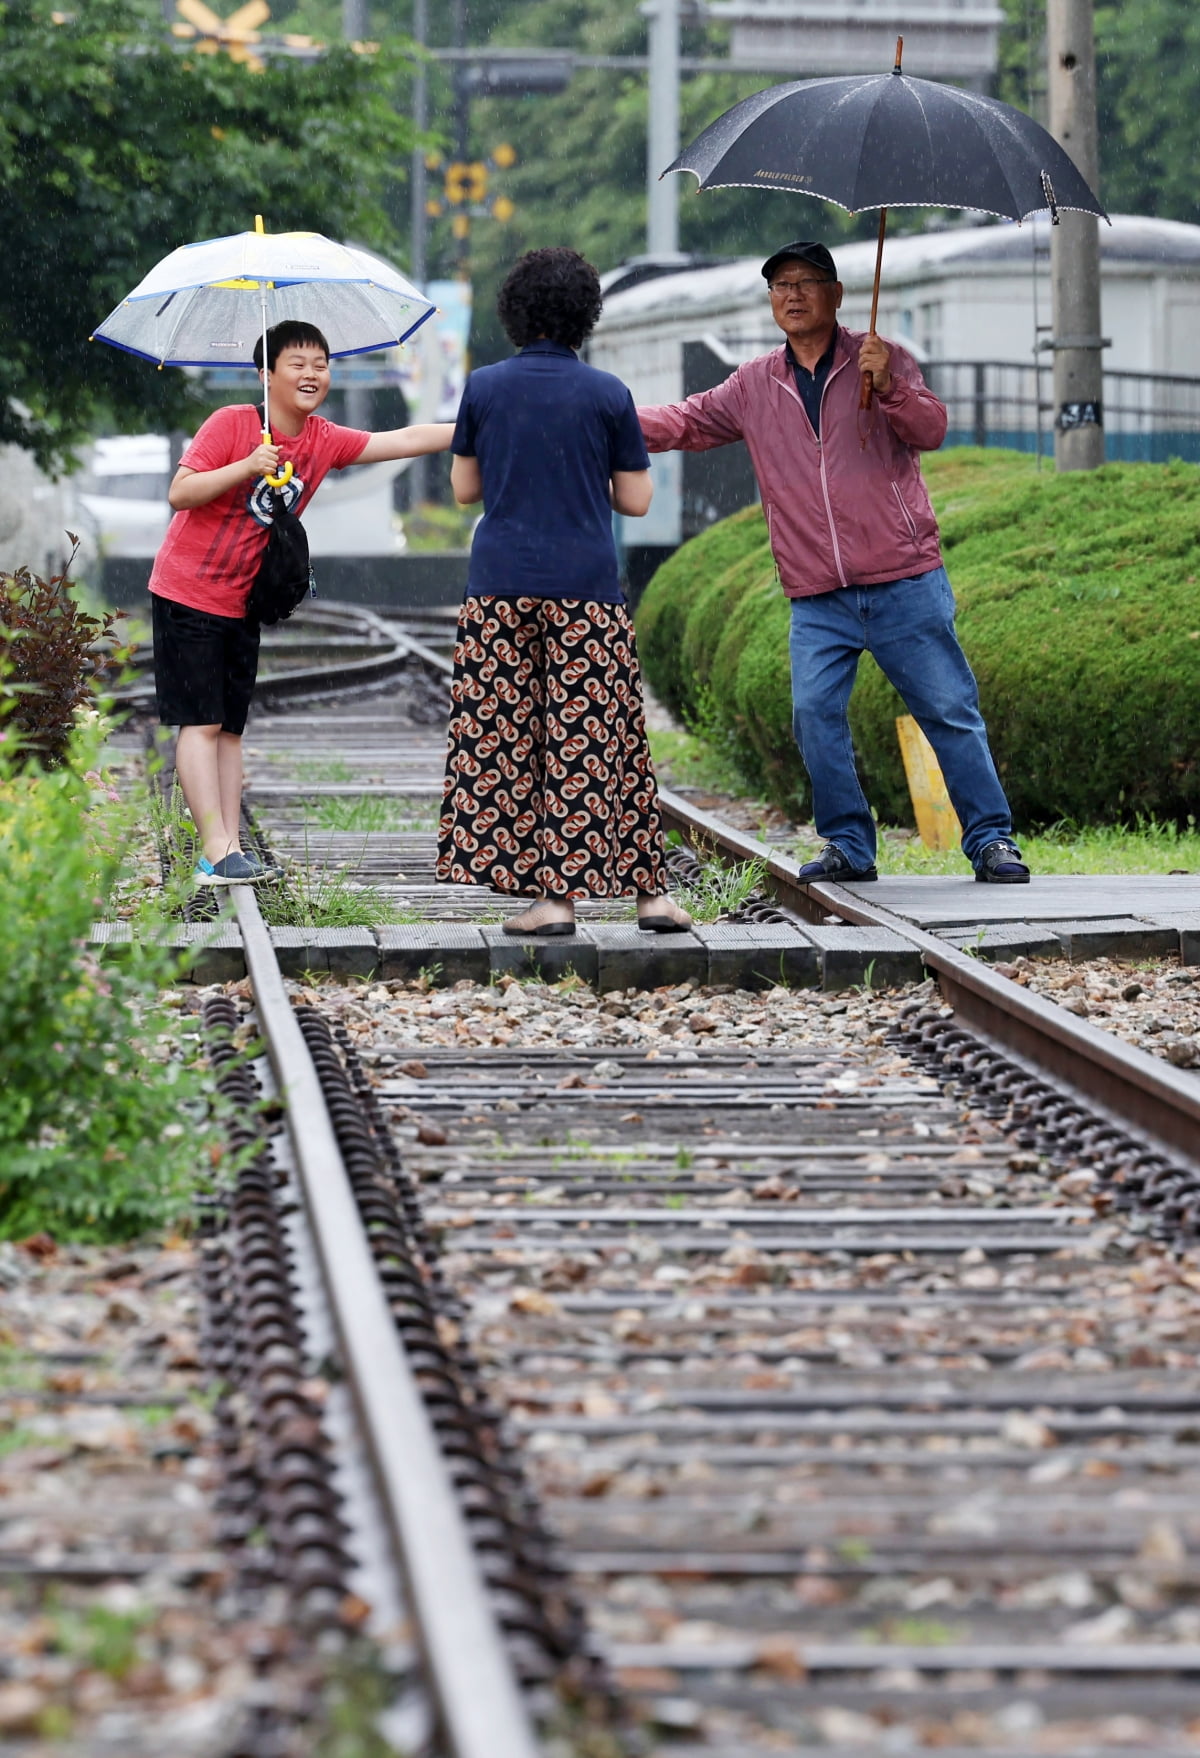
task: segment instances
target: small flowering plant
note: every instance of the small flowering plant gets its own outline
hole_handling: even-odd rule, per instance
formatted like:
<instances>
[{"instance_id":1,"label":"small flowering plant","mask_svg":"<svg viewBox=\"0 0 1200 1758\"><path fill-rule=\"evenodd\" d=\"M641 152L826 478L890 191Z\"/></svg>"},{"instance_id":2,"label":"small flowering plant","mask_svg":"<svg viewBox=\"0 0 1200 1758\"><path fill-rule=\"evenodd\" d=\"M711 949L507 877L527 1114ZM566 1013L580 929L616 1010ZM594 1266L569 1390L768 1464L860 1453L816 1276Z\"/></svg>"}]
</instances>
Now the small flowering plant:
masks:
<instances>
[{"instance_id":1,"label":"small flowering plant","mask_svg":"<svg viewBox=\"0 0 1200 1758\"><path fill-rule=\"evenodd\" d=\"M101 719L94 694L97 681L121 669L130 653L118 638L116 615L109 611L94 616L83 610L69 575L75 549L63 573L46 580L24 567L0 575L0 735L5 745L20 749L24 759L52 768L63 762L76 726ZM78 540L68 533L77 549Z\"/></svg>"}]
</instances>

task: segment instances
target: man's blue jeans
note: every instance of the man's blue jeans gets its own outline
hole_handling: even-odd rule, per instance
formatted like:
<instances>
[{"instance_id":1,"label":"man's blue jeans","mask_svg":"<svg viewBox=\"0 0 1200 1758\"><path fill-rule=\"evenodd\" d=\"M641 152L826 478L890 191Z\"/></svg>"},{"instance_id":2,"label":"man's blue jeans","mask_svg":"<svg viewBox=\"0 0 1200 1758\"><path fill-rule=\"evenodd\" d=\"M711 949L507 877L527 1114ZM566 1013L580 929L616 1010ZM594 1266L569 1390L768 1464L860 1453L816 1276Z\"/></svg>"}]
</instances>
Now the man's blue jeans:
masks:
<instances>
[{"instance_id":1,"label":"man's blue jeans","mask_svg":"<svg viewBox=\"0 0 1200 1758\"><path fill-rule=\"evenodd\" d=\"M870 652L927 736L937 756L949 794L963 828L962 850L973 864L987 843L1011 835L1011 814L994 765L978 703L977 685L954 631L954 597L944 567L886 584L841 589L793 600L790 641L794 734L812 784L814 823L823 840L835 843L855 868L868 868L875 859L876 828L856 771L847 711L860 653Z\"/></svg>"}]
</instances>

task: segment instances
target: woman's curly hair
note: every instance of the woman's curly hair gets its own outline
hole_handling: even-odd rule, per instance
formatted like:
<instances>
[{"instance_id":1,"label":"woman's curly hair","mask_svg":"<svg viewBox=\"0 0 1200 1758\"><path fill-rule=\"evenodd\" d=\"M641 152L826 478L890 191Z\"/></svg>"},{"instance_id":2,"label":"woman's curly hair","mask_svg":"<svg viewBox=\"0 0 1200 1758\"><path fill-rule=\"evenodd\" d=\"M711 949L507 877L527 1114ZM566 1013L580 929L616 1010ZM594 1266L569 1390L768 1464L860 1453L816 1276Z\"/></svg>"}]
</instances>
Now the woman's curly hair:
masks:
<instances>
[{"instance_id":1,"label":"woman's curly hair","mask_svg":"<svg viewBox=\"0 0 1200 1758\"><path fill-rule=\"evenodd\" d=\"M603 304L597 269L576 251L562 246L532 250L521 257L508 274L498 294L497 311L501 324L514 345L521 348L542 337L577 350L595 326Z\"/></svg>"}]
</instances>

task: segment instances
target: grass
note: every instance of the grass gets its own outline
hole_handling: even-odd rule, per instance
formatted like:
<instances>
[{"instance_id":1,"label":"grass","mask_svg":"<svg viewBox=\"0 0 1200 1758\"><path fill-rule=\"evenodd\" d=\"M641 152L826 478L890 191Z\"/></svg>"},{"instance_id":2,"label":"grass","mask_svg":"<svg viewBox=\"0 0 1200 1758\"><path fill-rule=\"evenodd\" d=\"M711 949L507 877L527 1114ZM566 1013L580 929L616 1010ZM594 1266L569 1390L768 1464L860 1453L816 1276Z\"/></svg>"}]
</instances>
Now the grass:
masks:
<instances>
[{"instance_id":1,"label":"grass","mask_svg":"<svg viewBox=\"0 0 1200 1758\"><path fill-rule=\"evenodd\" d=\"M52 1617L54 1647L60 1652L79 1656L90 1667L120 1681L128 1675L139 1658L138 1638L141 1631L154 1617L149 1607L124 1612L111 1610L102 1605L94 1605L81 1612L69 1607L55 1612Z\"/></svg>"},{"instance_id":2,"label":"grass","mask_svg":"<svg viewBox=\"0 0 1200 1758\"><path fill-rule=\"evenodd\" d=\"M304 804L304 810L318 828L336 831L360 832L366 834L404 830L425 831L436 829L440 814L440 801L399 798L381 795L347 795L308 800Z\"/></svg>"},{"instance_id":3,"label":"grass","mask_svg":"<svg viewBox=\"0 0 1200 1758\"><path fill-rule=\"evenodd\" d=\"M673 886L672 894L676 902L689 913L697 923L710 923L736 912L754 892L761 890L765 882L766 870L763 860L755 859L730 865L723 865L711 860L705 865L699 878L692 882Z\"/></svg>"},{"instance_id":4,"label":"grass","mask_svg":"<svg viewBox=\"0 0 1200 1758\"><path fill-rule=\"evenodd\" d=\"M685 731L651 730L647 736L656 773L665 786L698 788L718 793L742 795L753 790L734 760L709 739L699 734Z\"/></svg>"},{"instance_id":5,"label":"grass","mask_svg":"<svg viewBox=\"0 0 1200 1758\"><path fill-rule=\"evenodd\" d=\"M356 883L347 865L326 869L315 864L310 856L306 838L304 862L290 869L282 882L257 886L256 895L262 917L269 927L291 926L309 929L417 923L425 919L418 910L402 908L373 888ZM194 889L191 878L199 852L198 837L176 781L169 800L154 792L150 797L150 822L157 846L166 859L167 881L161 892L140 897L135 925L145 927L181 913L183 904ZM330 825L367 832L379 825ZM391 800L366 801L391 808Z\"/></svg>"},{"instance_id":6,"label":"grass","mask_svg":"<svg viewBox=\"0 0 1200 1758\"><path fill-rule=\"evenodd\" d=\"M1036 834L1016 837L1030 868L1038 875L1058 874L1069 875L1166 874L1176 869L1200 873L1200 831L1193 823L1183 830L1149 820L1129 829L1117 826L1081 827L1062 822ZM960 850L930 851L918 838L890 835L884 830L880 855L880 871L890 875L962 875L968 870ZM812 848L805 843L796 853L806 859Z\"/></svg>"},{"instance_id":7,"label":"grass","mask_svg":"<svg viewBox=\"0 0 1200 1758\"><path fill-rule=\"evenodd\" d=\"M19 1238L42 1230L62 1239L124 1239L175 1223L188 1213L197 1180L222 1151L207 1113L213 1097L193 1025L157 1000L178 978L182 960L153 932L137 934L120 959L102 960L88 946L90 926L130 875L141 812L106 784L98 765L103 726L88 724L73 734L65 764L52 772L16 770L0 756L0 1040L0 1237Z\"/></svg>"},{"instance_id":8,"label":"grass","mask_svg":"<svg viewBox=\"0 0 1200 1758\"><path fill-rule=\"evenodd\" d=\"M139 899L139 916L155 919L180 915L183 904L193 889L192 876L202 850L198 833L184 802L178 779L173 778L170 796L165 796L155 787L149 791L149 823L164 875L163 892L152 899L144 895Z\"/></svg>"},{"instance_id":9,"label":"grass","mask_svg":"<svg viewBox=\"0 0 1200 1758\"><path fill-rule=\"evenodd\" d=\"M1112 464L1094 472L1038 473L1026 455L961 448L922 459L959 608L960 639L976 674L996 762L1019 826L1049 827L1053 843L1057 821L1138 828L1138 819L1186 826L1189 812L1200 816L1200 736L1195 709L1200 625L1200 470L1191 464ZM728 750L753 783L743 794L760 795L797 820L805 816L808 789L794 746L787 655L788 606L775 581L762 512L756 507L719 522L676 552L650 582L637 611L639 651L647 681L661 702L718 750ZM910 806L894 728L900 702L869 659L862 664L849 711L866 796L885 821L911 825Z\"/></svg>"},{"instance_id":10,"label":"grass","mask_svg":"<svg viewBox=\"0 0 1200 1758\"><path fill-rule=\"evenodd\" d=\"M409 550L419 552L469 548L473 528L479 516L476 508L462 508L426 502L404 514L403 524Z\"/></svg>"},{"instance_id":11,"label":"grass","mask_svg":"<svg viewBox=\"0 0 1200 1758\"><path fill-rule=\"evenodd\" d=\"M1143 817L1132 826L1079 826L1064 820L1035 833L1016 832L1019 844L1035 873L1071 875L1166 874L1178 869L1200 874L1200 828L1193 818L1183 828ZM737 770L700 735L684 732L651 732L649 736L656 767L672 770L671 780L738 797ZM887 875L962 875L967 869L961 850L932 851L910 832L880 826L880 867ZM809 859L819 842L810 826L797 839L790 853L798 860Z\"/></svg>"},{"instance_id":12,"label":"grass","mask_svg":"<svg viewBox=\"0 0 1200 1758\"><path fill-rule=\"evenodd\" d=\"M271 761L290 764L292 775L298 787L328 785L350 785L355 779L354 772L344 758L327 759L311 758L292 759L289 753L271 754Z\"/></svg>"},{"instance_id":13,"label":"grass","mask_svg":"<svg viewBox=\"0 0 1200 1758\"><path fill-rule=\"evenodd\" d=\"M270 927L292 926L308 929L363 926L369 928L392 924L421 922L425 918L417 911L401 907L372 887L356 884L346 868L319 868L306 860L304 864L290 869L283 882L258 886L255 893L264 922Z\"/></svg>"}]
</instances>

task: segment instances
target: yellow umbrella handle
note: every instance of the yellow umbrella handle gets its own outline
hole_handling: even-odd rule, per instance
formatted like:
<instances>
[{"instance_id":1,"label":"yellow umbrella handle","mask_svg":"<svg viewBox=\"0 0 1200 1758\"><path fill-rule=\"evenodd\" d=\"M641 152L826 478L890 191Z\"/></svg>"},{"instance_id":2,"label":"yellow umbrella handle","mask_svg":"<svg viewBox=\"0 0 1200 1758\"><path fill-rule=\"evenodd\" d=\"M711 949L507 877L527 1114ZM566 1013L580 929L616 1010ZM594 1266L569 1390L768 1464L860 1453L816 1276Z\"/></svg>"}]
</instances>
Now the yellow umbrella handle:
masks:
<instances>
[{"instance_id":1,"label":"yellow umbrella handle","mask_svg":"<svg viewBox=\"0 0 1200 1758\"><path fill-rule=\"evenodd\" d=\"M293 462L289 459L284 466L283 472L277 477L265 473L264 480L275 489L281 488L290 480L294 472ZM264 445L273 443L270 429L264 428L262 432L262 438Z\"/></svg>"}]
</instances>

